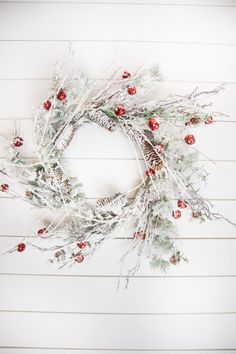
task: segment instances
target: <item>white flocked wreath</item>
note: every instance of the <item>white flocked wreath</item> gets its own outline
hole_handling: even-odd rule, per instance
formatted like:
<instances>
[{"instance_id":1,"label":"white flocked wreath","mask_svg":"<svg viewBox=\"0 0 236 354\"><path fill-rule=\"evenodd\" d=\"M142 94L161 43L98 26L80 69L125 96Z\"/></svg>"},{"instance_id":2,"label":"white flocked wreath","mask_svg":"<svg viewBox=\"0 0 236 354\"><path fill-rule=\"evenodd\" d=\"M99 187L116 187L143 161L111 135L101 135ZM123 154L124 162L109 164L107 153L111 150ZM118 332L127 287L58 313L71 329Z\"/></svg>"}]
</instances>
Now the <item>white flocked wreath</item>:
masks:
<instances>
[{"instance_id":1,"label":"white flocked wreath","mask_svg":"<svg viewBox=\"0 0 236 354\"><path fill-rule=\"evenodd\" d=\"M186 95L169 96L165 99L158 98L158 84L160 76L157 66L132 72L118 70L108 79L103 87L96 90L97 81L89 79L81 72L72 75L64 74L68 60L55 66L52 87L43 103L34 114L33 135L37 157L30 159L22 156L21 147L25 142L16 129L8 146L6 159L1 171L3 181L0 187L1 191L23 200L38 208L44 208L54 216L49 224L42 217L33 228L33 233L7 252L22 252L29 247L36 247L40 251L51 251L50 262L57 263L61 267L86 261L106 240L120 233L125 234L125 229L128 224L132 224L134 228L132 235L133 241L129 245L121 261L127 260L131 254L135 255L136 263L128 270L127 279L139 269L143 255L148 258L152 266L165 270L170 264L174 265L186 259L177 247L174 239L179 235L175 224L183 213L188 213L189 217L203 221L207 219L219 219L223 217L212 210L210 202L199 195L198 190L207 175L205 168L199 165L199 153L194 146L195 140L192 129L198 126L211 124L219 114L206 112L207 105L201 102L201 98L219 92L222 86L210 91L201 92L197 89ZM82 184L66 170L61 157L75 135L79 134L79 128L93 122L112 133L118 130L124 134L137 152L137 160L140 152L145 165L146 171L139 185L133 189L134 197L130 198L130 193L120 193L97 200L95 204L89 203L82 192ZM11 182L17 182L21 187L21 192L12 189ZM55 243L47 247L47 241L38 243L37 239L47 239Z\"/></svg>"}]
</instances>

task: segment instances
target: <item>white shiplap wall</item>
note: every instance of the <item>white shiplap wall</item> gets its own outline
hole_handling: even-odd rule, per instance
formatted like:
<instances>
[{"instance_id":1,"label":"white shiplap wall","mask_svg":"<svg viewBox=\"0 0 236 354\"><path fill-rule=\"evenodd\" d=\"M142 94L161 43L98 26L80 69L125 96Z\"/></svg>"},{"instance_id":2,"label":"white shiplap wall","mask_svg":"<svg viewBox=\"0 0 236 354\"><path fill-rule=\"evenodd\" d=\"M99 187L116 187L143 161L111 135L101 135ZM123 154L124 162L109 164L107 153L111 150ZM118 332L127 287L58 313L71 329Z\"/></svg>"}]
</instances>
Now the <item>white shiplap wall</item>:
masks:
<instances>
[{"instance_id":1,"label":"white shiplap wall","mask_svg":"<svg viewBox=\"0 0 236 354\"><path fill-rule=\"evenodd\" d=\"M117 239L108 242L91 261L69 269L65 268L59 271L46 263L47 255L41 255L35 251L9 255L0 258L0 354L55 354L78 353L82 354L149 353L217 353L236 352L236 229L223 221L203 224L190 223L187 217L179 221L182 246L191 262L174 268L167 274L152 270L145 264L130 284L128 291L116 293L117 279L119 275L119 259L129 240L122 240L123 234L117 235ZM159 85L160 95L189 91L197 85L204 89L212 88L222 82L228 82L226 90L212 99L215 109L229 115L221 118L214 125L196 130L197 147L211 158L216 160L216 164L205 163L210 173L209 184L201 193L211 199L216 209L235 221L236 195L235 181L236 177L236 103L236 0L190 0L148 1L141 0L97 1L75 1L0 1L0 132L6 135L12 134L12 120L19 120L25 141L25 156L34 155L31 139L31 107L39 104L47 92L54 63L67 49L67 40L73 40L79 67L95 77L109 64L131 70L144 63L149 64L158 61L165 80ZM137 182L137 168L131 148L125 139L118 134L110 134L95 126L81 130L66 153L65 161L84 183L85 192L89 198L108 195L118 190L126 190ZM0 199L0 243L1 251L17 243L21 237L30 233L33 224L41 213L20 202L1 194ZM0 139L0 159L4 156L4 140ZM88 134L93 144L88 146ZM94 179L95 168L98 173Z\"/></svg>"}]
</instances>

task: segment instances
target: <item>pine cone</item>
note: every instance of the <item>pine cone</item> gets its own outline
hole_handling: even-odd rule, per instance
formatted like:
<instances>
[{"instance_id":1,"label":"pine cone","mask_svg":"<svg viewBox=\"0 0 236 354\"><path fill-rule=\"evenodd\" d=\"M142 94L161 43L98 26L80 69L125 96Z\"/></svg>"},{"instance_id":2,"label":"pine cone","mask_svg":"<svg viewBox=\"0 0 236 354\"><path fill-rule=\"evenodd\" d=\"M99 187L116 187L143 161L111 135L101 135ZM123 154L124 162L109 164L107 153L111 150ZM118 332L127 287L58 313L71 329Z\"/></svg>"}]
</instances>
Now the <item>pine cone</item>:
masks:
<instances>
[{"instance_id":1,"label":"pine cone","mask_svg":"<svg viewBox=\"0 0 236 354\"><path fill-rule=\"evenodd\" d=\"M116 126L116 124L114 120L106 115L105 113L99 110L97 111L96 111L91 115L90 116L91 121L93 121L103 128L112 132L115 130Z\"/></svg>"},{"instance_id":2,"label":"pine cone","mask_svg":"<svg viewBox=\"0 0 236 354\"><path fill-rule=\"evenodd\" d=\"M59 185L62 181L63 177L63 172L61 168L56 164L53 164L52 168L53 170L53 179L54 177Z\"/></svg>"},{"instance_id":3,"label":"pine cone","mask_svg":"<svg viewBox=\"0 0 236 354\"><path fill-rule=\"evenodd\" d=\"M102 209L106 210L111 209L114 207L118 207L123 205L126 200L126 196L124 194L120 193L117 193L112 196L113 197L102 198L98 199L96 203L96 207L100 208L98 209Z\"/></svg>"},{"instance_id":4,"label":"pine cone","mask_svg":"<svg viewBox=\"0 0 236 354\"><path fill-rule=\"evenodd\" d=\"M67 179L61 184L60 188L61 186L61 191L63 195L66 194L66 195L70 195L70 194L72 190L72 186L68 179Z\"/></svg>"},{"instance_id":5,"label":"pine cone","mask_svg":"<svg viewBox=\"0 0 236 354\"><path fill-rule=\"evenodd\" d=\"M150 166L156 170L161 170L163 166L163 162L153 145L146 141L145 141L143 145L143 152L146 160Z\"/></svg>"},{"instance_id":6,"label":"pine cone","mask_svg":"<svg viewBox=\"0 0 236 354\"><path fill-rule=\"evenodd\" d=\"M190 119L190 123L194 125L197 125L201 123L202 121L202 119L198 116L194 116Z\"/></svg>"},{"instance_id":7,"label":"pine cone","mask_svg":"<svg viewBox=\"0 0 236 354\"><path fill-rule=\"evenodd\" d=\"M69 145L75 133L76 129L74 122L71 122L65 126L60 134L57 138L55 142L55 148L59 150L64 151L67 146Z\"/></svg>"}]
</instances>

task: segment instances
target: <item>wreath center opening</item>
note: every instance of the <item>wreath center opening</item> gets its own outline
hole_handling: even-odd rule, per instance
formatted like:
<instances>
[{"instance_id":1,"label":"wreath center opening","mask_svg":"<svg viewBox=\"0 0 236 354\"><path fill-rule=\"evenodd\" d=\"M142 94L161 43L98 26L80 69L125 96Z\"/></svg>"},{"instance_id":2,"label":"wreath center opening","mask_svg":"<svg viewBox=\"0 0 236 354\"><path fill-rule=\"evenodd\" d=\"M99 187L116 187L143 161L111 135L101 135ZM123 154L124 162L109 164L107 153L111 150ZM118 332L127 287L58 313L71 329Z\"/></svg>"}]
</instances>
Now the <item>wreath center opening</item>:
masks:
<instances>
[{"instance_id":1,"label":"wreath center opening","mask_svg":"<svg viewBox=\"0 0 236 354\"><path fill-rule=\"evenodd\" d=\"M132 197L132 190L136 188L142 181L142 177L145 173L145 166L137 147L135 154L134 148L122 132L117 129L115 132L110 132L102 128L95 123L92 122L79 128L66 151L65 157L68 157L67 163L72 175L76 176L79 182L83 184L82 189L88 199L95 199L103 197L108 197L118 192L125 193L131 190L130 196Z\"/></svg>"}]
</instances>

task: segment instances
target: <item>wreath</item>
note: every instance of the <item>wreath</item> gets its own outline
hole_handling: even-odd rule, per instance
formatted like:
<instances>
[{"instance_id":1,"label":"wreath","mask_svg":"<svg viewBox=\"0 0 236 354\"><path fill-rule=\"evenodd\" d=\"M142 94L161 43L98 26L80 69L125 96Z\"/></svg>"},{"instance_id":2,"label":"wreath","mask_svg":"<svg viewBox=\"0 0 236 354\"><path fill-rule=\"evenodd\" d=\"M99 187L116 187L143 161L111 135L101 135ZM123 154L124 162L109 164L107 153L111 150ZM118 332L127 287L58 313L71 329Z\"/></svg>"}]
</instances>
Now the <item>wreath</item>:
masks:
<instances>
[{"instance_id":1,"label":"wreath","mask_svg":"<svg viewBox=\"0 0 236 354\"><path fill-rule=\"evenodd\" d=\"M45 225L45 217L40 219L30 235L7 252L24 252L29 245L43 251L51 251L51 263L59 263L59 267L80 263L87 259L108 239L118 234L131 222L134 227L133 240L122 258L122 262L129 258L131 253L135 255L135 262L128 272L128 276L133 275L139 269L143 255L148 258L152 266L165 270L171 265L187 260L178 248L174 240L178 234L176 225L183 213L188 213L191 219L197 219L201 221L224 218L223 216L213 211L210 202L200 196L198 190L202 183L206 181L207 174L203 166L199 166L199 153L194 146L195 138L191 129L203 124L209 126L220 113L206 111L207 104L201 102L201 98L218 92L224 87L220 86L211 91L201 92L197 89L186 95L169 96L165 99L158 99L158 84L160 77L158 66L147 69L140 69L133 73L116 71L107 81L105 86L95 91L97 82L88 78L84 73L66 76L64 72L65 63L57 65L53 77L53 85L46 98L34 115L33 135L37 157L32 160L21 155L21 147L25 143L18 130L14 131L13 139L9 139L6 160L1 170L2 176L10 181L16 182L22 187L20 192L14 190L10 182L0 184L1 191L23 200L38 208L44 208L54 216L50 222ZM111 133L117 130L121 131L132 145L138 161L137 148L141 153L146 170L139 185L133 189L134 197L130 198L129 191L98 199L95 204L89 203L82 191L82 185L76 177L70 175L62 160L63 154L81 126L94 122ZM49 239L54 243L47 246L46 240L37 243L37 239Z\"/></svg>"}]
</instances>

